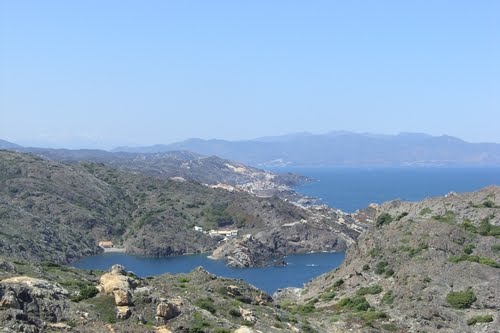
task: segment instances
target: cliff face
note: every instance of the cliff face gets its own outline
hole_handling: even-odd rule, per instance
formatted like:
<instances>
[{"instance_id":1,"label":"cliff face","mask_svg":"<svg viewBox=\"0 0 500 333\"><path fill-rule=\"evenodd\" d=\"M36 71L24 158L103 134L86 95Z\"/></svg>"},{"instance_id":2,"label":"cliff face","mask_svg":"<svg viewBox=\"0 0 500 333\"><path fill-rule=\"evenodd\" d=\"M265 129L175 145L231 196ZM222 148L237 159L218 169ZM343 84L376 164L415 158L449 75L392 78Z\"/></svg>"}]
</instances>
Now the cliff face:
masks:
<instances>
[{"instance_id":1,"label":"cliff face","mask_svg":"<svg viewBox=\"0 0 500 333\"><path fill-rule=\"evenodd\" d=\"M248 267L285 264L284 257L288 254L327 251L344 251L354 243L359 234L354 228L365 228L366 224L359 222L354 216L347 214L340 214L330 209L326 208L319 212L314 209L308 209L307 218L290 223L275 223L264 229L259 229L252 233L237 237L220 243L213 253L212 257L226 260L229 266L242 267Z\"/></svg>"},{"instance_id":2,"label":"cliff face","mask_svg":"<svg viewBox=\"0 0 500 333\"><path fill-rule=\"evenodd\" d=\"M317 278L307 285L301 292L282 293L287 304L311 304L312 320L328 332L343 332L349 330L360 332L394 331L403 332L495 332L500 323L500 187L490 187L474 193L454 194L439 198L432 198L416 203L394 201L372 209L368 213L377 220L378 226L369 229L360 236L356 245L349 249L344 264L337 270Z\"/></svg>"}]
</instances>

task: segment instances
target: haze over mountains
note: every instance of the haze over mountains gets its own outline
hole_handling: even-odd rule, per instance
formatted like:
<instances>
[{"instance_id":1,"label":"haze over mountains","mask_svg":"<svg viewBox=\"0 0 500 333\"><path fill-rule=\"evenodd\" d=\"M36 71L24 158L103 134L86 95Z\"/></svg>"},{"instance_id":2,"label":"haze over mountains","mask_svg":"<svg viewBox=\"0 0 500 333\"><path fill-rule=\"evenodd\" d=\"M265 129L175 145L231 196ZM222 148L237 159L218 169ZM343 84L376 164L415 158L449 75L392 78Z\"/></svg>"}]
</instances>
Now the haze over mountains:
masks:
<instances>
[{"instance_id":1,"label":"haze over mountains","mask_svg":"<svg viewBox=\"0 0 500 333\"><path fill-rule=\"evenodd\" d=\"M388 135L335 131L324 134L298 133L286 135L263 137L249 140L233 141L217 139L208 140L195 138L169 144L160 144L136 147L122 146L112 150L113 154L103 150L79 150L57 149L23 147L0 139L0 148L57 156L57 160L80 160L84 157L93 159L130 158L124 153L143 154L185 151L210 156L215 156L255 166L362 166L500 166L500 143L471 143L448 135L434 136L418 133L402 133L395 135Z\"/></svg>"},{"instance_id":2,"label":"haze over mountains","mask_svg":"<svg viewBox=\"0 0 500 333\"><path fill-rule=\"evenodd\" d=\"M434 136L417 133L401 133L397 135L385 135L337 131L324 134L299 133L280 136L264 137L251 140L237 141L192 139L167 145L156 145L145 147L118 147L112 151L152 153L179 150L186 150L206 155L214 155L252 165L314 165L337 166L495 166L500 165L500 144L490 143L469 143L457 138L449 136Z\"/></svg>"}]
</instances>

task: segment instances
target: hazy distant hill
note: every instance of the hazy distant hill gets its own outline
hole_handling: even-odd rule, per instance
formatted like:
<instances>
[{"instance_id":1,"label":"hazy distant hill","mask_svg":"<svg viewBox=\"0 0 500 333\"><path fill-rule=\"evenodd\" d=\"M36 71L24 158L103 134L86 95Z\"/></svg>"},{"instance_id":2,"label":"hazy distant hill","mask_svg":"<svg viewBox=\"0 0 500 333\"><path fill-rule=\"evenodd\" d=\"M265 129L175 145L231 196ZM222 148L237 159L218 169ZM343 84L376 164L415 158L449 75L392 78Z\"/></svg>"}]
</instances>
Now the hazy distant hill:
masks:
<instances>
[{"instance_id":1,"label":"hazy distant hill","mask_svg":"<svg viewBox=\"0 0 500 333\"><path fill-rule=\"evenodd\" d=\"M0 149L12 149L21 148L21 146L8 141L2 140L0 138Z\"/></svg>"},{"instance_id":2,"label":"hazy distant hill","mask_svg":"<svg viewBox=\"0 0 500 333\"><path fill-rule=\"evenodd\" d=\"M332 132L320 135L301 133L282 136L266 137L243 141L209 140L193 139L166 145L157 145L145 147L118 147L113 151L144 153L164 152L178 150L185 150L206 155L214 155L252 165L320 165L343 166L500 166L500 144L492 143L470 143L451 136L434 136L417 133L403 133L396 135L381 135L365 133L339 132Z\"/></svg>"},{"instance_id":3,"label":"hazy distant hill","mask_svg":"<svg viewBox=\"0 0 500 333\"><path fill-rule=\"evenodd\" d=\"M4 149L33 154L50 160L72 164L82 162L102 163L115 168L131 171L154 177L167 178L180 177L201 183L213 185L224 183L232 186L253 183L268 184L264 187L267 192L272 187L277 190L280 185L293 186L308 181L307 177L291 174L283 174L279 175L230 161L214 156L206 156L186 151L174 151L154 153L112 152L95 149L60 149L29 147L24 147L9 143ZM277 193L268 193L269 196Z\"/></svg>"}]
</instances>

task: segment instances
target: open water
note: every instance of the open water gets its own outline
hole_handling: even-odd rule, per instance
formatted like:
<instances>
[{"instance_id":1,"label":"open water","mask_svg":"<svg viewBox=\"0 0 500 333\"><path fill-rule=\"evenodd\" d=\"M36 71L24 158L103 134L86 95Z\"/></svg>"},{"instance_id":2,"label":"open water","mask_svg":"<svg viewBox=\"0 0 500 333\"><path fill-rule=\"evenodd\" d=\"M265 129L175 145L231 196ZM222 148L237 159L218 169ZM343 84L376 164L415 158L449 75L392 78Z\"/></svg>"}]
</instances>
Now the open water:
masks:
<instances>
[{"instance_id":1,"label":"open water","mask_svg":"<svg viewBox=\"0 0 500 333\"><path fill-rule=\"evenodd\" d=\"M352 212L365 207L372 203L382 203L389 200L398 199L409 201L418 201L427 197L444 195L452 191L457 192L465 192L474 191L490 185L500 185L500 168L362 168L303 167L288 167L286 168L272 168L273 172L291 172L311 177L316 181L299 186L295 189L300 193L319 198L325 203L332 207L338 208L346 212Z\"/></svg>"},{"instance_id":2,"label":"open water","mask_svg":"<svg viewBox=\"0 0 500 333\"><path fill-rule=\"evenodd\" d=\"M285 260L289 265L281 267L247 268L237 268L227 267L223 261L209 259L205 254L160 258L137 256L124 253L105 253L84 258L72 264L75 267L85 269L96 269L107 270L114 264L123 264L127 270L132 271L139 276L143 277L167 273L187 273L199 266L216 275L225 277L243 279L247 282L269 293L274 293L278 288L289 287L300 287L313 278L335 268L341 264L344 259L344 253L315 253L286 256Z\"/></svg>"}]
</instances>

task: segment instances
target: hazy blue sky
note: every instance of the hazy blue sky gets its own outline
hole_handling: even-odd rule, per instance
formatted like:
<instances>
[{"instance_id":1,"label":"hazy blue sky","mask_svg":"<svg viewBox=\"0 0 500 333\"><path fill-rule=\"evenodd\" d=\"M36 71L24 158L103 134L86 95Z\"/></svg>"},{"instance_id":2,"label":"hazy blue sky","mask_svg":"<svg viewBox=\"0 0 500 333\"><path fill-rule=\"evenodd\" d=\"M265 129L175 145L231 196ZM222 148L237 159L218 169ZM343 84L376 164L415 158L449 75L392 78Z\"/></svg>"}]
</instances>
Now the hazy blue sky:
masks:
<instances>
[{"instance_id":1,"label":"hazy blue sky","mask_svg":"<svg viewBox=\"0 0 500 333\"><path fill-rule=\"evenodd\" d=\"M171 1L45 1L0 0L0 138L33 145L110 147L115 145L166 143L191 137L240 139L302 131L319 133L334 130L386 133L409 131L454 135L470 141L500 141L500 1L421 0L417 1L293 1L289 0Z\"/></svg>"}]
</instances>

